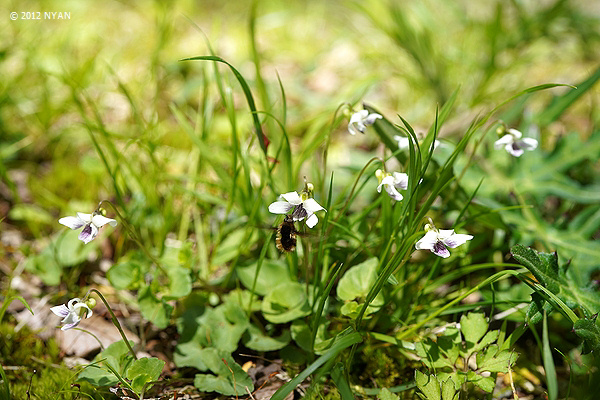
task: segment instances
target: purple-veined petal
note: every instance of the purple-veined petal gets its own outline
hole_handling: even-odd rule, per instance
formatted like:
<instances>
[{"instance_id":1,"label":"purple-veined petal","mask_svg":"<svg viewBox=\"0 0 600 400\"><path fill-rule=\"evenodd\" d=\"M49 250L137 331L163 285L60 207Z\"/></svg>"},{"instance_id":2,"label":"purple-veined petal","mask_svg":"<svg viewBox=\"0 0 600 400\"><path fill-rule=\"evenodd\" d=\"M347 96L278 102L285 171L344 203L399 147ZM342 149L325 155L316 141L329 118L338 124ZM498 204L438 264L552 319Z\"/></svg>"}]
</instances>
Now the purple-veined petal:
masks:
<instances>
[{"instance_id":1,"label":"purple-veined petal","mask_svg":"<svg viewBox=\"0 0 600 400\"><path fill-rule=\"evenodd\" d=\"M419 240L415 245L416 250L421 250L423 249L428 250L432 250L434 246L438 241L438 237L436 232L432 230L428 232L427 232L424 237Z\"/></svg>"},{"instance_id":2,"label":"purple-veined petal","mask_svg":"<svg viewBox=\"0 0 600 400\"><path fill-rule=\"evenodd\" d=\"M66 330L71 329L75 327L79 324L80 320L79 320L63 325L61 328L61 330L65 331Z\"/></svg>"},{"instance_id":3,"label":"purple-veined petal","mask_svg":"<svg viewBox=\"0 0 600 400\"><path fill-rule=\"evenodd\" d=\"M300 221L309 216L309 214L307 210L303 207L302 203L294 208L294 210L292 213L292 217L294 221Z\"/></svg>"},{"instance_id":4,"label":"purple-veined petal","mask_svg":"<svg viewBox=\"0 0 600 400\"><path fill-rule=\"evenodd\" d=\"M395 187L396 186L390 185L385 185L385 187L386 191L391 198L397 201L401 201L403 198L402 194L399 193Z\"/></svg>"},{"instance_id":5,"label":"purple-veined petal","mask_svg":"<svg viewBox=\"0 0 600 400\"><path fill-rule=\"evenodd\" d=\"M302 200L299 195L296 191L292 191L294 192L289 192L281 195L281 197L287 201L287 202L292 204L294 205L298 205L302 203Z\"/></svg>"},{"instance_id":6,"label":"purple-veined petal","mask_svg":"<svg viewBox=\"0 0 600 400\"><path fill-rule=\"evenodd\" d=\"M520 157L524 152L518 145L517 143L510 143L505 146L506 151L513 156L518 157Z\"/></svg>"},{"instance_id":7,"label":"purple-veined petal","mask_svg":"<svg viewBox=\"0 0 600 400\"><path fill-rule=\"evenodd\" d=\"M55 306L50 309L54 314L62 318L65 318L69 313L69 309L63 304L64 305Z\"/></svg>"},{"instance_id":8,"label":"purple-veined petal","mask_svg":"<svg viewBox=\"0 0 600 400\"><path fill-rule=\"evenodd\" d=\"M318 222L318 217L315 215L317 214L311 214L306 220L306 224L309 228L313 228Z\"/></svg>"},{"instance_id":9,"label":"purple-veined petal","mask_svg":"<svg viewBox=\"0 0 600 400\"><path fill-rule=\"evenodd\" d=\"M268 208L269 212L273 213L274 214L287 214L294 206L294 205L287 202L281 201L277 201L272 203L271 203Z\"/></svg>"},{"instance_id":10,"label":"purple-veined petal","mask_svg":"<svg viewBox=\"0 0 600 400\"><path fill-rule=\"evenodd\" d=\"M371 113L373 114L368 114L368 115L363 121L365 125L372 125L377 119L381 119L383 118L380 114L376 113Z\"/></svg>"},{"instance_id":11,"label":"purple-veined petal","mask_svg":"<svg viewBox=\"0 0 600 400\"><path fill-rule=\"evenodd\" d=\"M309 198L303 202L303 206L305 210L309 213L314 213L321 210L325 210L322 206L317 203L313 198Z\"/></svg>"},{"instance_id":12,"label":"purple-veined petal","mask_svg":"<svg viewBox=\"0 0 600 400\"><path fill-rule=\"evenodd\" d=\"M90 223L83 228L83 229L78 236L79 240L83 241L85 245L86 244L88 243L96 237L98 233L98 228L94 225Z\"/></svg>"},{"instance_id":13,"label":"purple-veined petal","mask_svg":"<svg viewBox=\"0 0 600 400\"><path fill-rule=\"evenodd\" d=\"M518 146L524 150L532 150L536 149L538 145L538 141L536 139L530 138L523 138L523 139L517 142Z\"/></svg>"},{"instance_id":14,"label":"purple-veined petal","mask_svg":"<svg viewBox=\"0 0 600 400\"><path fill-rule=\"evenodd\" d=\"M446 246L441 241L437 241L431 250L433 253L443 258L448 258L450 255L450 253Z\"/></svg>"},{"instance_id":15,"label":"purple-veined petal","mask_svg":"<svg viewBox=\"0 0 600 400\"><path fill-rule=\"evenodd\" d=\"M71 216L66 217L60 218L58 222L63 225L68 227L71 229L78 229L85 225L87 223L86 222L77 217Z\"/></svg>"},{"instance_id":16,"label":"purple-veined petal","mask_svg":"<svg viewBox=\"0 0 600 400\"><path fill-rule=\"evenodd\" d=\"M514 142L514 139L512 135L508 134L506 135L505 135L501 138L495 141L494 145L495 149L500 149L503 147L510 145Z\"/></svg>"},{"instance_id":17,"label":"purple-veined petal","mask_svg":"<svg viewBox=\"0 0 600 400\"><path fill-rule=\"evenodd\" d=\"M515 129L512 128L508 130L508 133L514 137L514 139L520 139L522 137L522 133L519 131Z\"/></svg>"},{"instance_id":18,"label":"purple-veined petal","mask_svg":"<svg viewBox=\"0 0 600 400\"><path fill-rule=\"evenodd\" d=\"M403 190L406 190L408 186L408 176L406 173L402 173L394 172L393 174L393 178L394 186Z\"/></svg>"},{"instance_id":19,"label":"purple-veined petal","mask_svg":"<svg viewBox=\"0 0 600 400\"><path fill-rule=\"evenodd\" d=\"M92 224L99 228L108 223L109 224L113 227L117 225L117 221L113 219L105 217L99 214L97 214L92 217Z\"/></svg>"},{"instance_id":20,"label":"purple-veined petal","mask_svg":"<svg viewBox=\"0 0 600 400\"><path fill-rule=\"evenodd\" d=\"M473 235L463 234L455 234L443 240L443 242L446 246L451 248L455 248L465 243L469 240L473 239Z\"/></svg>"}]
</instances>

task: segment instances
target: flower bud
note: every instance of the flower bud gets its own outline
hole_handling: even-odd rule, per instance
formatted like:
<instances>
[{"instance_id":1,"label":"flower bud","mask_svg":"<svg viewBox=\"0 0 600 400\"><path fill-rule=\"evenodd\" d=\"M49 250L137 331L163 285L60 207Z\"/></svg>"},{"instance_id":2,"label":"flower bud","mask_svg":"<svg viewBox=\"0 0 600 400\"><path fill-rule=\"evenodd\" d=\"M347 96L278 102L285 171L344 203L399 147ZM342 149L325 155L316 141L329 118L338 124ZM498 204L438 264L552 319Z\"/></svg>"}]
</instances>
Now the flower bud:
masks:
<instances>
[{"instance_id":1,"label":"flower bud","mask_svg":"<svg viewBox=\"0 0 600 400\"><path fill-rule=\"evenodd\" d=\"M91 297L90 297L86 300L85 304L91 309L93 309L97 303L96 302L95 298Z\"/></svg>"}]
</instances>

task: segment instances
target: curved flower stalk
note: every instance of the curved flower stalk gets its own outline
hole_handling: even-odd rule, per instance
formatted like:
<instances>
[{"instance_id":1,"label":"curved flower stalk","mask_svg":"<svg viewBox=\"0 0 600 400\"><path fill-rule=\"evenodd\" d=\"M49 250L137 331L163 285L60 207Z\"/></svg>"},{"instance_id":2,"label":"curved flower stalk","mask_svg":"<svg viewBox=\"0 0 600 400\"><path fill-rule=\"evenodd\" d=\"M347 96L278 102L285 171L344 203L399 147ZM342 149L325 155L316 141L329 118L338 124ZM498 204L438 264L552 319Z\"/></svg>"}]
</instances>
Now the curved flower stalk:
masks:
<instances>
[{"instance_id":1,"label":"curved flower stalk","mask_svg":"<svg viewBox=\"0 0 600 400\"><path fill-rule=\"evenodd\" d=\"M108 224L114 227L117 225L117 221L113 219L105 217L102 213L101 209L98 209L91 214L77 213L77 216L68 216L59 219L59 223L74 230L83 227L83 228L78 237L85 244L86 244L93 240L97 235L101 227Z\"/></svg>"},{"instance_id":2,"label":"curved flower stalk","mask_svg":"<svg viewBox=\"0 0 600 400\"><path fill-rule=\"evenodd\" d=\"M426 235L415 244L415 248L418 250L429 250L433 253L443 258L448 258L450 255L448 248L455 248L474 238L472 235L464 234L456 234L453 229L447 230L439 230L432 224L426 224L425 227Z\"/></svg>"},{"instance_id":3,"label":"curved flower stalk","mask_svg":"<svg viewBox=\"0 0 600 400\"><path fill-rule=\"evenodd\" d=\"M526 150L529 151L536 149L538 145L538 140L531 138L522 138L522 134L520 131L510 128L512 129L508 129L507 133L494 143L495 149L499 149L504 148L510 154L515 157L520 157ZM500 132L507 132L502 129L500 129Z\"/></svg>"},{"instance_id":4,"label":"curved flower stalk","mask_svg":"<svg viewBox=\"0 0 600 400\"><path fill-rule=\"evenodd\" d=\"M404 173L393 172L392 174L385 172L379 168L375 173L376 177L378 178L379 184L377 187L377 190L380 194L383 186L384 187L389 196L393 199L400 202L403 198L402 194L399 193L397 189L406 190L408 187L408 175Z\"/></svg>"},{"instance_id":5,"label":"curved flower stalk","mask_svg":"<svg viewBox=\"0 0 600 400\"><path fill-rule=\"evenodd\" d=\"M76 327L83 318L90 318L93 313L90 307L87 303L82 302L80 298L72 298L65 306L65 304L53 307L50 309L54 314L62 318L61 324L65 324L60 329L64 331ZM94 304L90 305L93 307Z\"/></svg>"},{"instance_id":6,"label":"curved flower stalk","mask_svg":"<svg viewBox=\"0 0 600 400\"><path fill-rule=\"evenodd\" d=\"M364 133L367 126L372 125L378 119L384 118L380 114L376 113L370 113L366 110L361 110L354 113L351 117L348 126L348 130L350 134L355 135L358 133Z\"/></svg>"},{"instance_id":7,"label":"curved flower stalk","mask_svg":"<svg viewBox=\"0 0 600 400\"><path fill-rule=\"evenodd\" d=\"M315 213L321 210L327 211L312 198L312 193L314 189L313 185L310 183L305 183L305 189L299 194L295 191L282 194L279 196L285 201L277 201L270 204L268 208L269 212L276 214L288 214L291 210L291 215L294 221L301 221L306 218L306 224L309 228L313 228L318 222L318 218Z\"/></svg>"}]
</instances>

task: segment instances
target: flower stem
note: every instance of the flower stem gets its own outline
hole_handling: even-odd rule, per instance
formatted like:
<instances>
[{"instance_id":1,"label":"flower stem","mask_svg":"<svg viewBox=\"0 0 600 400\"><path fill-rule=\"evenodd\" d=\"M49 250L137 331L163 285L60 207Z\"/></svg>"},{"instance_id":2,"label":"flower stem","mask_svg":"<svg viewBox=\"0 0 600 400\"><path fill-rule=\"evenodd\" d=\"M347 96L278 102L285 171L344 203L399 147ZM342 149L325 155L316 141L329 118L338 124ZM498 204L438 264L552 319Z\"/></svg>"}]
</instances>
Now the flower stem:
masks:
<instances>
[{"instance_id":1,"label":"flower stem","mask_svg":"<svg viewBox=\"0 0 600 400\"><path fill-rule=\"evenodd\" d=\"M94 292L98 295L105 305L111 316L113 324L115 325L134 359L137 360L137 357L128 340L120 324L111 308L109 304L102 294L97 289L93 288L88 291L88 292L84 298L83 303L88 298L91 292Z\"/></svg>"},{"instance_id":2,"label":"flower stem","mask_svg":"<svg viewBox=\"0 0 600 400\"><path fill-rule=\"evenodd\" d=\"M120 220L123 224L128 232L130 237L154 263L166 276L167 272L161 264L159 260L153 255L150 252L142 243L138 234L123 216L119 212L115 206L109 201L103 200L99 203L98 208L99 208L105 203L107 203L117 215Z\"/></svg>"}]
</instances>

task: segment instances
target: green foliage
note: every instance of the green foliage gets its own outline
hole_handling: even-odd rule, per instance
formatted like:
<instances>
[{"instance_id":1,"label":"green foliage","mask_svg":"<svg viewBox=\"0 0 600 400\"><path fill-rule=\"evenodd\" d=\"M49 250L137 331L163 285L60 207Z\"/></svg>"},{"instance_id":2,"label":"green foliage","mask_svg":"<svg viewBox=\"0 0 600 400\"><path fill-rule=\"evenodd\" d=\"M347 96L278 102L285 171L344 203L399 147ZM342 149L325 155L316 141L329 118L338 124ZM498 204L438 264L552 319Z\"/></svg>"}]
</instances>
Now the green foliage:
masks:
<instances>
[{"instance_id":1,"label":"green foliage","mask_svg":"<svg viewBox=\"0 0 600 400\"><path fill-rule=\"evenodd\" d=\"M274 288L264 297L261 310L264 317L267 321L278 324L289 322L310 314L311 310L309 305L305 287L301 283L289 282L278 285Z\"/></svg>"},{"instance_id":2,"label":"green foliage","mask_svg":"<svg viewBox=\"0 0 600 400\"><path fill-rule=\"evenodd\" d=\"M422 392L426 399L453 399L458 395L457 390L465 383L472 383L486 392L491 393L495 386L495 374L499 372L507 373L517 359L517 354L507 349L503 349L496 343L499 336L499 331L489 331L484 314L472 312L462 316L460 320L460 330L453 328L447 328L443 334L434 341L428 338L416 344L416 352L426 366L433 371L431 375L419 373L416 376L417 385ZM452 391L447 385L453 386Z\"/></svg>"},{"instance_id":3,"label":"green foliage","mask_svg":"<svg viewBox=\"0 0 600 400\"><path fill-rule=\"evenodd\" d=\"M142 393L150 387L149 383L157 381L163 369L165 362L156 358L143 358L135 360L123 340L112 344L107 348L96 356L91 364L87 365L82 372L79 373L78 380L87 382L95 386L113 386L117 384L122 384L129 389L138 395ZM132 341L130 345L134 345Z\"/></svg>"},{"instance_id":4,"label":"green foliage","mask_svg":"<svg viewBox=\"0 0 600 400\"><path fill-rule=\"evenodd\" d=\"M166 328L168 326L173 308L173 306L169 305L164 298L158 299L152 292L151 286L145 286L138 291L138 302L142 316L153 323L157 328L162 329Z\"/></svg>"},{"instance_id":5,"label":"green foliage","mask_svg":"<svg viewBox=\"0 0 600 400\"><path fill-rule=\"evenodd\" d=\"M200 390L206 392L216 392L225 395L233 396L235 395L240 396L244 394L248 391L252 392L254 387L251 379L226 351L220 350L213 348L207 348L202 351L203 362L206 364L206 369L210 370L214 375L206 374L196 374L194 381L194 385Z\"/></svg>"},{"instance_id":6,"label":"green foliage","mask_svg":"<svg viewBox=\"0 0 600 400\"><path fill-rule=\"evenodd\" d=\"M539 252L521 245L516 245L511 250L513 257L528 269L540 283L542 287L533 286L537 292L532 295L532 300L527 311L528 323L535 324L542 319L544 311L548 312L552 306L569 316L574 325L573 328L575 333L584 340L584 354L600 347L600 331L595 322L595 317L600 309L600 294L588 286L584 287L578 286L577 281L568 272L568 263L562 266L558 265L558 256L556 252L551 254ZM569 309L581 308L586 318L579 319Z\"/></svg>"},{"instance_id":7,"label":"green foliage","mask_svg":"<svg viewBox=\"0 0 600 400\"><path fill-rule=\"evenodd\" d=\"M340 280L337 289L337 296L342 300L346 302L341 310L342 314L354 318L358 315L359 307L363 305L365 299L375 283L377 279L377 268L380 261L376 258L371 258L363 262L348 269ZM376 312L384 303L383 294L380 292L370 304L367 310L366 315Z\"/></svg>"}]
</instances>

